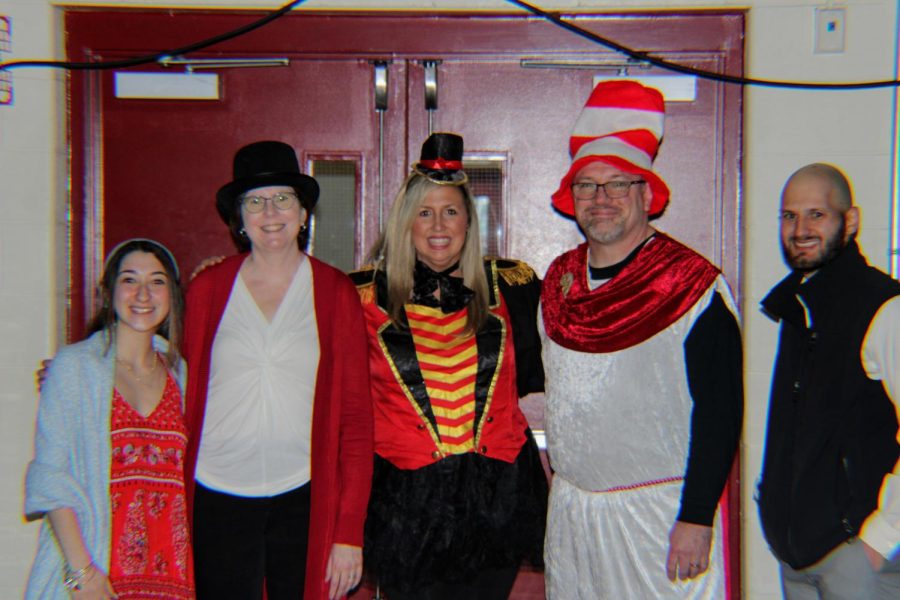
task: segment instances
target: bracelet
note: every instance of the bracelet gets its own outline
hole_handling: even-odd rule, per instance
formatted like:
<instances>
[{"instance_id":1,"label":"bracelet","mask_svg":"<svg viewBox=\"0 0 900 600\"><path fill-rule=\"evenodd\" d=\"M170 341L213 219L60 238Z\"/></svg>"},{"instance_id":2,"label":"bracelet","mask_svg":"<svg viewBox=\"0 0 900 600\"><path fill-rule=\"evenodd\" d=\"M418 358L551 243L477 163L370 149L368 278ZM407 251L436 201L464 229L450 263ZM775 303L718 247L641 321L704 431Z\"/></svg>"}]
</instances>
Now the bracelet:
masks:
<instances>
[{"instance_id":1,"label":"bracelet","mask_svg":"<svg viewBox=\"0 0 900 600\"><path fill-rule=\"evenodd\" d=\"M84 567L74 572L67 564L64 573L63 583L66 589L70 591L76 591L80 590L80 584L92 570L94 566L93 560Z\"/></svg>"}]
</instances>

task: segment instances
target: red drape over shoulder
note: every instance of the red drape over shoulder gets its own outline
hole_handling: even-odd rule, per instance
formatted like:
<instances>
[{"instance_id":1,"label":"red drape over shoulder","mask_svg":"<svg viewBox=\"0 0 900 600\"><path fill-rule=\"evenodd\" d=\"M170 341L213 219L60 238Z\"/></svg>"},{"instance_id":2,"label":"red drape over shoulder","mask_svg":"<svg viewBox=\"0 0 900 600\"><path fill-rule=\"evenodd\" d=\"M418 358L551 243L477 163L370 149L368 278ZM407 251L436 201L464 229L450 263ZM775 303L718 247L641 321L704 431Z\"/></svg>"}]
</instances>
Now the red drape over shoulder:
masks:
<instances>
[{"instance_id":1,"label":"red drape over shoulder","mask_svg":"<svg viewBox=\"0 0 900 600\"><path fill-rule=\"evenodd\" d=\"M668 327L688 311L707 290L719 273L718 269L698 253L658 231L654 237L620 273L597 289L591 290L588 280L588 244L584 243L556 258L549 268L543 284L541 299L543 323L548 336L563 347L582 352L613 352L637 345Z\"/></svg>"}]
</instances>

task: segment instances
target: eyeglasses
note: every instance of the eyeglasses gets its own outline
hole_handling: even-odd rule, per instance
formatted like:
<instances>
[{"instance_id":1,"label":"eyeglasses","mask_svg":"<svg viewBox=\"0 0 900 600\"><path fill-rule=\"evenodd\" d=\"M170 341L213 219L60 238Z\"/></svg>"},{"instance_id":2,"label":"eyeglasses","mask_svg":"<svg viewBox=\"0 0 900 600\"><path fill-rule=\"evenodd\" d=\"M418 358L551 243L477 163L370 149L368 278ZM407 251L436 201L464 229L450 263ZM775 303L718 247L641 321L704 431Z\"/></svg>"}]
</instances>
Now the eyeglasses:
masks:
<instances>
[{"instance_id":1,"label":"eyeglasses","mask_svg":"<svg viewBox=\"0 0 900 600\"><path fill-rule=\"evenodd\" d=\"M294 207L299 199L297 195L292 193L278 193L268 198L260 196L243 196L240 201L243 208L250 213L260 213L264 211L268 201L271 201L274 207L281 211L287 211Z\"/></svg>"},{"instance_id":2,"label":"eyeglasses","mask_svg":"<svg viewBox=\"0 0 900 600\"><path fill-rule=\"evenodd\" d=\"M571 188L574 198L578 200L589 200L594 199L597 195L598 191L602 188L606 196L611 199L619 199L628 195L632 185L647 183L643 180L636 180L632 181L620 180L613 180L605 183L585 182L577 182L572 184Z\"/></svg>"}]
</instances>

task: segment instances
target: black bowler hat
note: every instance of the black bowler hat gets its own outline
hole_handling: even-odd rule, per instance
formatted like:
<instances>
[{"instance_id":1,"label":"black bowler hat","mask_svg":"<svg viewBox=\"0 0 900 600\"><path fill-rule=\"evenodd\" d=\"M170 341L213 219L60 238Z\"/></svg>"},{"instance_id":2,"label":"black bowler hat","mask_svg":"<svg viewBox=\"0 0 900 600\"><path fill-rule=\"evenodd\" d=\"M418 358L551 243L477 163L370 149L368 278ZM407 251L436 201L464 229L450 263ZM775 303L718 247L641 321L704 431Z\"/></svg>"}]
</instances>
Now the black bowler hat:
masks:
<instances>
[{"instance_id":1,"label":"black bowler hat","mask_svg":"<svg viewBox=\"0 0 900 600\"><path fill-rule=\"evenodd\" d=\"M461 185L467 182L467 176L463 170L463 138L457 134L449 133L432 133L422 145L420 160L413 165L413 170L435 183L446 185Z\"/></svg>"},{"instance_id":2,"label":"black bowler hat","mask_svg":"<svg viewBox=\"0 0 900 600\"><path fill-rule=\"evenodd\" d=\"M297 158L293 148L286 143L275 141L260 141L245 146L238 150L233 160L233 181L223 186L217 193L216 206L221 218L227 223L237 204L236 199L246 191L256 188L277 185L291 186L303 197L310 210L315 204L319 195L319 186L315 179L300 172Z\"/></svg>"}]
</instances>

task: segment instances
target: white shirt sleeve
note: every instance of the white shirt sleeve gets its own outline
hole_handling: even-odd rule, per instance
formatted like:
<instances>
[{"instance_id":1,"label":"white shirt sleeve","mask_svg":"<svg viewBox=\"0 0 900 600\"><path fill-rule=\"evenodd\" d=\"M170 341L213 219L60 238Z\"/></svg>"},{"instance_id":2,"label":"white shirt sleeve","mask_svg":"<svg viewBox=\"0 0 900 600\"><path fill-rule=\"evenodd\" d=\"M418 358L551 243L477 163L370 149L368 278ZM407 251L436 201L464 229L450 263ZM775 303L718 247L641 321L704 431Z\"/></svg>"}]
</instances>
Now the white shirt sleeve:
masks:
<instances>
[{"instance_id":1,"label":"white shirt sleeve","mask_svg":"<svg viewBox=\"0 0 900 600\"><path fill-rule=\"evenodd\" d=\"M875 315L864 340L861 351L862 364L869 378L882 381L886 392L892 402L900 420L900 295L885 303ZM860 535L863 541L885 557L889 558L900 549L900 460L891 473L886 474L880 491L879 506L864 522Z\"/></svg>"}]
</instances>

